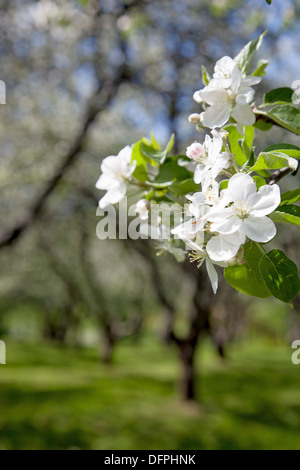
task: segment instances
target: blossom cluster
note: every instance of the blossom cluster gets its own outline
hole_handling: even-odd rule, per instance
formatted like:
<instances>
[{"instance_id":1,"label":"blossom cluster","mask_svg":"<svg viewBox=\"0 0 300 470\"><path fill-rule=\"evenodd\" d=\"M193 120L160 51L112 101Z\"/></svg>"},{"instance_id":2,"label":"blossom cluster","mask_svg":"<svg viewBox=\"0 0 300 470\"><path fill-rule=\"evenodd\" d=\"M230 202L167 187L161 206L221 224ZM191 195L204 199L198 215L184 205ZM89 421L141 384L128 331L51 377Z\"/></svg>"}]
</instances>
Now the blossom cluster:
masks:
<instances>
[{"instance_id":1,"label":"blossom cluster","mask_svg":"<svg viewBox=\"0 0 300 470\"><path fill-rule=\"evenodd\" d=\"M239 162L233 150L229 127L245 142L248 128L254 129L256 118L254 100L255 91L253 86L259 84L261 78L258 74L246 75L247 67L241 65L239 60L225 56L216 63L212 77L206 75L204 88L194 93L194 100L203 106L202 113L190 115L189 121L206 134L202 142L196 141L186 148L186 157L167 157L170 145L162 152L154 137L151 142L143 139L133 147L127 146L116 156L110 156L103 160L101 168L102 173L97 183L97 188L107 191L98 204L103 209L109 205L118 203L125 197L129 185L137 185L144 196L136 202L136 212L142 221L148 220L151 203L157 203L162 200L175 202L181 206L183 212L188 200L188 208L181 223L173 228L170 241L161 243L160 249L173 253L178 260L183 261L183 254L189 254L191 261L195 261L199 267L205 263L214 293L218 289L218 275L215 266L228 267L245 264L244 251L245 244L249 241L259 244L266 244L276 236L276 225L270 217L281 203L281 193L278 184L268 184L268 178L261 174L257 169L270 170L280 168L280 165L287 165L294 171L299 162L290 156L295 155L300 159L300 150L295 147L290 152L282 153L266 152L261 154L260 166L255 164L256 160L251 140L250 148L245 144L243 149L245 160ZM174 174L169 181L162 178L172 170ZM148 174L146 168L150 165L153 170ZM168 165L164 172L160 172L164 165ZM260 40L251 43L257 46ZM137 161L132 155L139 155ZM252 48L247 47L245 54ZM260 250L264 253L264 248L260 246ZM283 150L288 147L283 143Z\"/></svg>"},{"instance_id":2,"label":"blossom cluster","mask_svg":"<svg viewBox=\"0 0 300 470\"><path fill-rule=\"evenodd\" d=\"M204 127L213 128L219 128L226 124L231 116L233 117L238 124L245 126L250 126L254 124L255 120L255 116L251 105L253 101L255 92L252 86L260 83L262 77L254 76L247 76L241 72L237 64L232 58L225 56L216 63L213 76L206 87L201 90L195 92L194 99L197 102L209 107L204 112L198 116Z\"/></svg>"},{"instance_id":3,"label":"blossom cluster","mask_svg":"<svg viewBox=\"0 0 300 470\"><path fill-rule=\"evenodd\" d=\"M264 185L258 189L255 180L246 172L240 172L234 163L234 159L230 152L221 150L229 147L226 143L226 135L224 131L218 132L215 128L222 128L232 116L238 126L252 126L255 121L255 115L251 106L254 98L254 90L252 86L257 84L261 81L261 77L247 76L241 73L236 62L226 55L216 63L213 77L203 89L195 92L194 100L207 106L205 111L199 115L199 121L204 127L211 128L212 137L206 136L203 144L196 142L187 148L187 156L193 160L196 164L194 175L194 181L201 186L202 190L188 197L191 201L190 211L193 217L187 222L176 228L173 233L183 240L189 248L194 250L193 259L198 262L199 267L205 261L214 292L217 292L218 282L217 273L213 265L228 266L243 261L242 247L248 239L261 243L266 243L273 239L276 234L276 228L274 222L267 216L277 208L281 200L279 185L268 186ZM227 188L220 191L219 184L217 177L223 174L230 177Z\"/></svg>"}]
</instances>

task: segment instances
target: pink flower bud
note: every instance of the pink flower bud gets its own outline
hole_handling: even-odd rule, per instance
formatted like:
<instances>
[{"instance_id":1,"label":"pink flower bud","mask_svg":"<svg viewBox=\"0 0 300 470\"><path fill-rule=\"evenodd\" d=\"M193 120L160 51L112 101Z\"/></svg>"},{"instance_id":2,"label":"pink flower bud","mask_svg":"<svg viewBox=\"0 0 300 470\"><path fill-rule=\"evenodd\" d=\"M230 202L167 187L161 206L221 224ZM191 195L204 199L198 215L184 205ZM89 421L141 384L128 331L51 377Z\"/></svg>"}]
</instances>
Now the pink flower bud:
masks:
<instances>
[{"instance_id":1,"label":"pink flower bud","mask_svg":"<svg viewBox=\"0 0 300 470\"><path fill-rule=\"evenodd\" d=\"M202 144L196 142L191 145L192 146L187 147L187 150L186 155L193 160L198 161L200 161L202 158L204 154L204 148Z\"/></svg>"}]
</instances>

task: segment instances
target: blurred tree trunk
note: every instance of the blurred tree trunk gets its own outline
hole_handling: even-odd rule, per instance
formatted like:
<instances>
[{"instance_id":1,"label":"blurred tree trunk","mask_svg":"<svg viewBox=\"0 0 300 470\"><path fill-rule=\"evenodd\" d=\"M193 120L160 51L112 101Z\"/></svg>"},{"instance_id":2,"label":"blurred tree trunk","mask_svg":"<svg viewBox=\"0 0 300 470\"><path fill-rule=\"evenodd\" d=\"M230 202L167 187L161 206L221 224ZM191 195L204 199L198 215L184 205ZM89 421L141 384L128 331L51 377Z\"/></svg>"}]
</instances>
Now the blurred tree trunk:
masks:
<instances>
[{"instance_id":1,"label":"blurred tree trunk","mask_svg":"<svg viewBox=\"0 0 300 470\"><path fill-rule=\"evenodd\" d=\"M195 360L196 344L190 343L184 341L179 344L180 357L182 366L182 374L180 392L181 390L181 396L184 401L196 400L196 375Z\"/></svg>"},{"instance_id":2,"label":"blurred tree trunk","mask_svg":"<svg viewBox=\"0 0 300 470\"><path fill-rule=\"evenodd\" d=\"M187 319L188 334L183 338L177 334L175 326L176 314L175 307L169 296L166 293L162 276L156 260L155 252L147 240L146 241L140 240L133 243L128 243L129 247L137 251L148 261L151 275L152 283L157 295L157 298L164 307L166 312L166 319L163 337L168 344L173 343L177 346L181 363L181 371L182 375L180 380L181 386L181 396L184 401L190 401L197 400L196 383L196 371L195 356L200 337L210 330L209 318L212 307L213 294L211 288L206 272L198 269L196 265L187 260L181 265L184 271L191 279L191 283L194 279L195 289L191 310Z\"/></svg>"},{"instance_id":3,"label":"blurred tree trunk","mask_svg":"<svg viewBox=\"0 0 300 470\"><path fill-rule=\"evenodd\" d=\"M115 340L114 336L111 331L110 328L105 328L102 333L103 341L103 347L101 359L104 364L110 364L112 363Z\"/></svg>"}]
</instances>

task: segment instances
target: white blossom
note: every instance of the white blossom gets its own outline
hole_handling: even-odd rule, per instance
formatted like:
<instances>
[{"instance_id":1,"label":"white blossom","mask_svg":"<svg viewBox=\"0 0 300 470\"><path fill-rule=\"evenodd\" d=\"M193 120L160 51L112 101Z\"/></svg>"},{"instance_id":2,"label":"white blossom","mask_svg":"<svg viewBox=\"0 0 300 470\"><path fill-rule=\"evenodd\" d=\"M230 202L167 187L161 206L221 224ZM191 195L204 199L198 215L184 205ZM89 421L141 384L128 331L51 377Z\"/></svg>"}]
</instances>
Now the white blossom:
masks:
<instances>
[{"instance_id":1,"label":"white blossom","mask_svg":"<svg viewBox=\"0 0 300 470\"><path fill-rule=\"evenodd\" d=\"M136 212L139 216L141 220L146 220L148 219L149 211L149 207L150 205L149 200L145 199L140 199L136 204L135 210Z\"/></svg>"},{"instance_id":2,"label":"white blossom","mask_svg":"<svg viewBox=\"0 0 300 470\"><path fill-rule=\"evenodd\" d=\"M215 295L218 289L218 274L213 264L223 267L227 267L226 263L212 261L209 256L207 252L203 246L203 241L195 240L196 241L188 240L186 241L188 248L194 251L190 255L191 261L197 262L197 267L200 268L203 264L205 262L206 267L209 278L211 282L212 288Z\"/></svg>"},{"instance_id":3,"label":"white blossom","mask_svg":"<svg viewBox=\"0 0 300 470\"><path fill-rule=\"evenodd\" d=\"M223 142L223 138L217 130L213 130L212 133L213 139L208 135L206 135L203 145L197 142L188 147L186 152L187 156L196 162L198 162L194 175L194 180L196 184L202 183L204 179L208 178L215 179L224 169L229 167L230 155L228 152L222 152Z\"/></svg>"},{"instance_id":4,"label":"white blossom","mask_svg":"<svg viewBox=\"0 0 300 470\"><path fill-rule=\"evenodd\" d=\"M274 222L267 216L277 208L281 200L279 185L267 185L263 186L257 191L256 183L251 176L243 174L236 174L229 181L228 188L222 192L221 202L207 214L207 220L211 222L210 231L219 235L213 236L207 245L207 251L212 259L218 261L226 261L235 256L241 245L245 243L247 237L251 240L261 243L266 243L273 239L276 234L276 228Z\"/></svg>"},{"instance_id":5,"label":"white blossom","mask_svg":"<svg viewBox=\"0 0 300 470\"><path fill-rule=\"evenodd\" d=\"M253 76L247 77L242 74L236 63L231 57L225 56L216 63L213 76L208 85L194 94L194 99L199 103L204 103L209 106L202 115L202 123L204 127L212 128L221 127L226 124L231 116L235 119L237 123L246 126L252 126L255 122L255 115L250 105L253 101L255 92L252 86L258 84L262 78Z\"/></svg>"},{"instance_id":6,"label":"white blossom","mask_svg":"<svg viewBox=\"0 0 300 470\"><path fill-rule=\"evenodd\" d=\"M107 192L99 202L99 206L102 210L111 204L115 204L119 202L125 197L127 190L127 186L126 184L134 171L136 166L136 160L131 165L132 151L131 146L127 146L121 150L117 156L108 156L102 161L101 168L102 173L96 184L97 189L106 190Z\"/></svg>"}]
</instances>

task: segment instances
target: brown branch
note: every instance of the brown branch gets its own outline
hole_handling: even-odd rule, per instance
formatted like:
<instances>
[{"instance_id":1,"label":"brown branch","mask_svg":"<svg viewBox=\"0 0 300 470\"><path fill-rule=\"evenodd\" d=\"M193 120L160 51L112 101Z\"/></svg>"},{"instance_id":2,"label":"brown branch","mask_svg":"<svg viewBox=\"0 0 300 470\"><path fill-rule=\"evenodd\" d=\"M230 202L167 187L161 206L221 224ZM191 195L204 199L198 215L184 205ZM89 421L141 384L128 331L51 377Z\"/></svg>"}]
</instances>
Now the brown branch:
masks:
<instances>
[{"instance_id":1,"label":"brown branch","mask_svg":"<svg viewBox=\"0 0 300 470\"><path fill-rule=\"evenodd\" d=\"M0 237L0 249L4 247L13 245L26 231L30 226L39 216L44 207L46 202L55 189L57 185L63 178L66 172L74 163L82 151L85 139L91 126L94 122L99 114L112 102L118 91L119 87L122 82L131 78L131 75L126 66L125 60L121 67L116 71L114 79L110 79L100 85L93 96L88 102L82 126L62 161L60 165L49 182L35 202L24 219L18 223L5 234ZM100 28L98 21L101 16L101 9L97 1L92 6L92 13L94 17L92 28L92 33L96 35ZM144 4L144 0L132 0L132 2L121 4L121 8L117 15L120 16L129 9ZM124 41L120 36L120 47L124 49ZM96 53L95 62L99 59Z\"/></svg>"},{"instance_id":2,"label":"brown branch","mask_svg":"<svg viewBox=\"0 0 300 470\"><path fill-rule=\"evenodd\" d=\"M43 208L48 198L52 193L60 181L64 176L67 170L74 162L81 152L85 138L91 125L95 120L98 114L106 107L116 94L120 80L119 78L117 82L108 86L104 86L101 91L96 93L88 106L83 124L79 132L69 150L65 156L62 163L55 173L50 181L33 205L29 213L24 220L19 223L7 233L0 238L0 248L11 245L25 232L35 219L37 219Z\"/></svg>"},{"instance_id":3,"label":"brown branch","mask_svg":"<svg viewBox=\"0 0 300 470\"><path fill-rule=\"evenodd\" d=\"M150 245L149 240L134 240L128 239L124 241L128 247L141 255L146 261L149 267L152 284L154 289L156 293L157 298L160 303L164 308L166 312L166 320L164 329L162 337L167 342L174 341L178 340L173 332L174 321L175 315L175 307L166 294L163 284L163 280L158 266L157 264L155 255L153 255L153 247Z\"/></svg>"},{"instance_id":4,"label":"brown branch","mask_svg":"<svg viewBox=\"0 0 300 470\"><path fill-rule=\"evenodd\" d=\"M99 114L112 102L118 91L119 87L123 80L128 79L128 71L125 70L126 65L125 63L117 70L114 79L100 84L94 95L88 102L83 123L79 131L64 158L61 164L56 171L49 182L35 202L24 220L18 223L4 235L0 237L0 249L6 246L11 246L29 227L38 217L43 209L48 198L53 192L58 184L63 178L66 172L76 160L82 151L85 139L91 126L94 122ZM100 10L95 11L96 18L94 23L99 18Z\"/></svg>"},{"instance_id":5,"label":"brown branch","mask_svg":"<svg viewBox=\"0 0 300 470\"><path fill-rule=\"evenodd\" d=\"M283 178L292 172L291 168L287 167L280 169L273 173L267 180L267 184L272 185L276 184L277 183Z\"/></svg>"}]
</instances>

